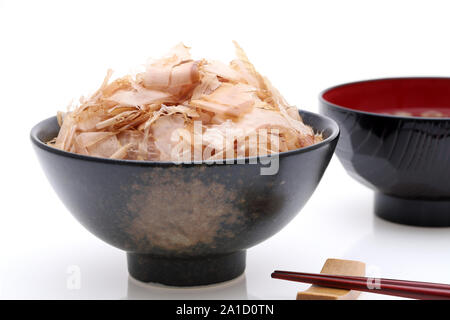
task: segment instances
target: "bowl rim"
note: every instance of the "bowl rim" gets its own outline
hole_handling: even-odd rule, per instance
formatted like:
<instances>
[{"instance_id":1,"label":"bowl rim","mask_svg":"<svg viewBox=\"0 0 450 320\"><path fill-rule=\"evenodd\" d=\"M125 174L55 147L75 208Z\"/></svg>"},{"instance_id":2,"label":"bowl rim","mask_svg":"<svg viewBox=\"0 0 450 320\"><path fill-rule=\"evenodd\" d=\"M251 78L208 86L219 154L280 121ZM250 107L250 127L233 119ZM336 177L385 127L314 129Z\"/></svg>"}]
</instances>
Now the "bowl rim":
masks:
<instances>
[{"instance_id":1,"label":"bowl rim","mask_svg":"<svg viewBox=\"0 0 450 320\"><path fill-rule=\"evenodd\" d=\"M317 149L329 144L340 136L340 128L336 121L324 115L300 109L298 109L299 113L320 118L329 122L332 125L326 127L332 131L330 135L322 141L309 146L293 150L283 152L272 155L247 157L243 158L224 159L222 164L216 163L218 161L184 162L177 163L170 161L129 160L127 159L113 159L101 157L83 155L62 150L56 148L48 145L40 140L37 136L38 130L42 125L42 123L54 118L56 121L56 116L47 118L34 125L30 133L30 138L33 144L43 150L62 156L83 160L103 163L142 166L199 166L206 165L210 166L219 165L233 165L239 160L245 160L246 163L252 160L265 159L269 159L274 156L285 157L290 155L303 153ZM227 163L227 161L231 161L232 159L234 163Z\"/></svg>"},{"instance_id":2,"label":"bowl rim","mask_svg":"<svg viewBox=\"0 0 450 320\"><path fill-rule=\"evenodd\" d=\"M327 100L323 97L326 93L330 91L338 88L356 84L361 83L373 82L389 80L395 80L418 79L443 79L450 80L450 77L440 76L407 76L403 77L392 77L374 78L343 83L327 88L323 90L319 93L319 101L322 103L343 111L352 112L367 115L380 117L385 118L399 119L408 120L420 120L443 121L449 121L450 117L430 117L408 116L394 115L371 112L354 109L342 106L331 102Z\"/></svg>"}]
</instances>

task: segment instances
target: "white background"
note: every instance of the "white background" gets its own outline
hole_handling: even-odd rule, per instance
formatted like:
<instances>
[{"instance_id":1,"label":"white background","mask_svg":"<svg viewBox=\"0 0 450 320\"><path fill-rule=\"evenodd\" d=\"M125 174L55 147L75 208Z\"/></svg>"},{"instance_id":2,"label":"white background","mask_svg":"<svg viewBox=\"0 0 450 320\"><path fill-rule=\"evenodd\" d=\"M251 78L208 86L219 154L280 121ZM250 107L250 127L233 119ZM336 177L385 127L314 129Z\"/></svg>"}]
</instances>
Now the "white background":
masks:
<instances>
[{"instance_id":1,"label":"white background","mask_svg":"<svg viewBox=\"0 0 450 320\"><path fill-rule=\"evenodd\" d=\"M205 288L184 290L141 285L128 278L124 253L100 241L80 226L55 195L39 166L28 137L31 126L63 109L72 100L97 88L107 70L110 66L121 74L153 57L157 57L180 40L192 47L194 56L230 60L233 56L232 39L237 40L261 73L268 76L290 102L306 110L317 111L317 96L320 91L338 83L376 77L419 75L450 76L450 6L444 1L211 1L4 1L0 0L0 68L1 194L0 235L0 298L233 298L292 299L305 285L269 279L274 268L318 273L326 257L358 259L367 263L378 276L450 283L450 228L435 229L400 226L372 217L372 192L352 180L334 157L317 191L299 215L276 236L249 250L246 275L227 284ZM67 288L68 268L73 265L81 269L81 289L72 291ZM365 293L361 298L389 298Z\"/></svg>"}]
</instances>

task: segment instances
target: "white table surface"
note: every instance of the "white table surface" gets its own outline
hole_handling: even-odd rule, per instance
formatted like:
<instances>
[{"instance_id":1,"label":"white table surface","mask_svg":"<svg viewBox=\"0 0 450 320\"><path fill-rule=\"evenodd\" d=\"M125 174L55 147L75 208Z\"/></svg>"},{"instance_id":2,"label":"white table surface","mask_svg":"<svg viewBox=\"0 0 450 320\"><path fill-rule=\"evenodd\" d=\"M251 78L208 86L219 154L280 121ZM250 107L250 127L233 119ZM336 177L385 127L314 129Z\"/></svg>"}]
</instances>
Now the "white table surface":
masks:
<instances>
[{"instance_id":1,"label":"white table surface","mask_svg":"<svg viewBox=\"0 0 450 320\"><path fill-rule=\"evenodd\" d=\"M33 192L25 195L12 195L8 200L16 202L17 211L1 213L9 215L8 224L1 223L0 246L2 254L0 264L0 298L9 299L21 298L28 299L239 299L294 299L297 291L305 289L307 285L271 279L270 274L274 269L319 272L324 261L330 257L359 260L367 263L369 275L394 278L450 283L450 228L423 228L398 225L376 218L372 213L372 193L347 176L338 160L334 157L318 188L302 211L287 227L271 238L248 250L246 274L227 283L199 288L174 288L139 283L127 275L125 254L101 241L84 229L70 214L58 199L47 182L36 161L32 162L26 172L35 174L26 188ZM71 280L71 265L80 269L80 289L68 288L67 282ZM363 293L359 299L392 299L388 296Z\"/></svg>"}]
</instances>

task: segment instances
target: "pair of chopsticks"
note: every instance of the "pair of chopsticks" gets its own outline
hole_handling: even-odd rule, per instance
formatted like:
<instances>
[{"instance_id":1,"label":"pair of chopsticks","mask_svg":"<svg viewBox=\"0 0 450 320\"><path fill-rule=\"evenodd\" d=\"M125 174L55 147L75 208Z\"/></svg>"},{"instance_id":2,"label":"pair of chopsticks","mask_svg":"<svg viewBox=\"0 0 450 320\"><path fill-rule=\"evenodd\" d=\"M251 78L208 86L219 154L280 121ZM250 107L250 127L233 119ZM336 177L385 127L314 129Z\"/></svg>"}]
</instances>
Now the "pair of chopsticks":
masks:
<instances>
[{"instance_id":1,"label":"pair of chopsticks","mask_svg":"<svg viewBox=\"0 0 450 320\"><path fill-rule=\"evenodd\" d=\"M415 299L428 300L445 300L450 299L450 285L444 284L422 282L401 280L385 279L376 279L364 277L350 276L343 276L320 274L283 271L275 271L270 275L273 278L312 284L324 287L353 290L381 294Z\"/></svg>"}]
</instances>

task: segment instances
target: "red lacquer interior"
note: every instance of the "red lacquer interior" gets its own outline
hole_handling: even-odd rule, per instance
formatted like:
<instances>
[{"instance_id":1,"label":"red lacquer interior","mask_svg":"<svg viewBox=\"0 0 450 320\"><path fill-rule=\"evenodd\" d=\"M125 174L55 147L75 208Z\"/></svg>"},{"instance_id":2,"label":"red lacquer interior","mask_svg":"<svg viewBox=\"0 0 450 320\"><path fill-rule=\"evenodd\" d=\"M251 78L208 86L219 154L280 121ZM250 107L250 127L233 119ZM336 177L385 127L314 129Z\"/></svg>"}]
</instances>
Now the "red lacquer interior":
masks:
<instances>
[{"instance_id":1,"label":"red lacquer interior","mask_svg":"<svg viewBox=\"0 0 450 320\"><path fill-rule=\"evenodd\" d=\"M399 78L395 79L388 79L374 80L348 84L336 87L329 90L323 94L323 98L329 102L343 107L367 112L388 114L403 115L439 117L450 117L450 78Z\"/></svg>"}]
</instances>

